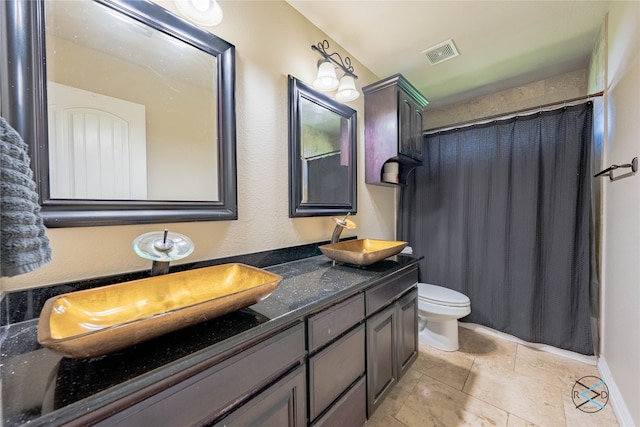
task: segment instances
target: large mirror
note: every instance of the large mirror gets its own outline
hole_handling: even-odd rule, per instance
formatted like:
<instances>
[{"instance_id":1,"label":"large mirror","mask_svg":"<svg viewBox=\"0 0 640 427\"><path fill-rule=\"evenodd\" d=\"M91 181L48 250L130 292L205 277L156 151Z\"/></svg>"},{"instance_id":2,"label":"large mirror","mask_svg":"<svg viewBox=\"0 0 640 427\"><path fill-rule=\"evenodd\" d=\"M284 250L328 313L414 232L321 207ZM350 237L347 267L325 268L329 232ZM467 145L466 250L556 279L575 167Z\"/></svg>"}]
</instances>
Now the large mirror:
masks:
<instances>
[{"instance_id":1,"label":"large mirror","mask_svg":"<svg viewBox=\"0 0 640 427\"><path fill-rule=\"evenodd\" d=\"M357 131L357 112L351 108L332 99L289 75L289 160L290 178L289 217L300 217L357 213L356 175Z\"/></svg>"},{"instance_id":2,"label":"large mirror","mask_svg":"<svg viewBox=\"0 0 640 427\"><path fill-rule=\"evenodd\" d=\"M45 226L56 227L237 219L235 136L235 49L233 45L191 24L154 3L140 0L107 0L41 1L21 0L3 3L3 46L16 46L7 54L7 76L2 78L3 113L30 146Z\"/></svg>"}]
</instances>

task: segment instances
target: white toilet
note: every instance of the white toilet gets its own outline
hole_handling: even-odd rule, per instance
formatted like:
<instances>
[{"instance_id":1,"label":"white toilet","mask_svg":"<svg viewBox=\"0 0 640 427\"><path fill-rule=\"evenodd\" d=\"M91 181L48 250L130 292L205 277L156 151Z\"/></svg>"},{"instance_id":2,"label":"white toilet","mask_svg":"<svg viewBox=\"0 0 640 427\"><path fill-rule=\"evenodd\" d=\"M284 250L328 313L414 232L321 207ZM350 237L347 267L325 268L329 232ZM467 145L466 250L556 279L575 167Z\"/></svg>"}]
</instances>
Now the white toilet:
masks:
<instances>
[{"instance_id":1,"label":"white toilet","mask_svg":"<svg viewBox=\"0 0 640 427\"><path fill-rule=\"evenodd\" d=\"M450 351L455 351L459 348L458 339L458 320L471 312L470 300L467 296L454 290L426 283L418 283L419 341L441 350Z\"/></svg>"}]
</instances>

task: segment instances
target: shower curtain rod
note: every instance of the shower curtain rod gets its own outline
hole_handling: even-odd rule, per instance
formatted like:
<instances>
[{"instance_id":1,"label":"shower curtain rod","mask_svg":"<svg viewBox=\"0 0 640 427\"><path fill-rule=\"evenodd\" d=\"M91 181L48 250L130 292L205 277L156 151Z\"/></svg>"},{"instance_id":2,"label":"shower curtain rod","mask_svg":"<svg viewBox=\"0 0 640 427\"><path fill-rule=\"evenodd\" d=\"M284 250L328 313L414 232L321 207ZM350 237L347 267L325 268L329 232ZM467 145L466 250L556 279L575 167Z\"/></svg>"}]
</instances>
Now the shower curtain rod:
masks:
<instances>
[{"instance_id":1,"label":"shower curtain rod","mask_svg":"<svg viewBox=\"0 0 640 427\"><path fill-rule=\"evenodd\" d=\"M534 112L546 108L565 105L568 103L591 99L591 98L603 96L605 92L601 91L600 92L555 102L551 103L514 111L485 117L457 123L425 130L422 135L428 135L440 132L446 130L448 130L480 124L500 119L506 119L528 112Z\"/></svg>"}]
</instances>

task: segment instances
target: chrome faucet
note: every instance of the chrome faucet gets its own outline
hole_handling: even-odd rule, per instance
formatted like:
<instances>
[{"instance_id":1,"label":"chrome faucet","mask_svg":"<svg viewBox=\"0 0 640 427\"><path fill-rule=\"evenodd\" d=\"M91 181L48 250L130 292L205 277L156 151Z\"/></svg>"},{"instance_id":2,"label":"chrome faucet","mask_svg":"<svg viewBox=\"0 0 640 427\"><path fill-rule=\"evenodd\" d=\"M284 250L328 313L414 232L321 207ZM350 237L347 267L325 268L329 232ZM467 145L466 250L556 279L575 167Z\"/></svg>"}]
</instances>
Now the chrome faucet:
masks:
<instances>
[{"instance_id":1,"label":"chrome faucet","mask_svg":"<svg viewBox=\"0 0 640 427\"><path fill-rule=\"evenodd\" d=\"M334 217L332 218L336 225L331 238L331 244L337 243L342 232L344 228L351 229L356 228L356 224L352 221L347 219L350 214L350 212L343 218Z\"/></svg>"},{"instance_id":2,"label":"chrome faucet","mask_svg":"<svg viewBox=\"0 0 640 427\"><path fill-rule=\"evenodd\" d=\"M168 255L171 250L175 244L173 239L168 238L168 229L165 229L163 235L162 239L158 238L154 240L153 244L153 248L158 251L164 254ZM165 261L153 260L152 265L151 275L153 276L163 274L167 274L169 271L169 261Z\"/></svg>"}]
</instances>

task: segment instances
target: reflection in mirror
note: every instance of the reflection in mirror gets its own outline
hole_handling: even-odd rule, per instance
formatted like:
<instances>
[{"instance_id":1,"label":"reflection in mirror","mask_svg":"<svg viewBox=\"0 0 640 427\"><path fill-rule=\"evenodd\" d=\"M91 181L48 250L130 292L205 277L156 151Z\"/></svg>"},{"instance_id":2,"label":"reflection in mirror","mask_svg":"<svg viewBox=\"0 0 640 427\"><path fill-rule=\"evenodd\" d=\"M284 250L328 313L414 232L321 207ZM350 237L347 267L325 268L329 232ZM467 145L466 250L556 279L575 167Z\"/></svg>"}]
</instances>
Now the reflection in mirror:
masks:
<instances>
[{"instance_id":1,"label":"reflection in mirror","mask_svg":"<svg viewBox=\"0 0 640 427\"><path fill-rule=\"evenodd\" d=\"M356 111L318 92L293 77L289 76L289 145L290 167L290 217L329 215L351 212L356 214L356 141L357 115Z\"/></svg>"},{"instance_id":2,"label":"reflection in mirror","mask_svg":"<svg viewBox=\"0 0 640 427\"><path fill-rule=\"evenodd\" d=\"M52 227L236 219L235 120L235 48L225 41L193 25L152 2L131 0L107 0L43 1L19 0L3 4L5 21L9 24L3 34L3 45L17 46L7 56L7 78L0 77L2 88L9 88L2 105L25 140L30 143L45 225ZM20 66L28 60L33 67Z\"/></svg>"},{"instance_id":3,"label":"reflection in mirror","mask_svg":"<svg viewBox=\"0 0 640 427\"><path fill-rule=\"evenodd\" d=\"M48 112L49 118L49 155L50 197L54 199L175 200L217 201L216 92L216 57L91 0L73 1L45 1Z\"/></svg>"}]
</instances>

